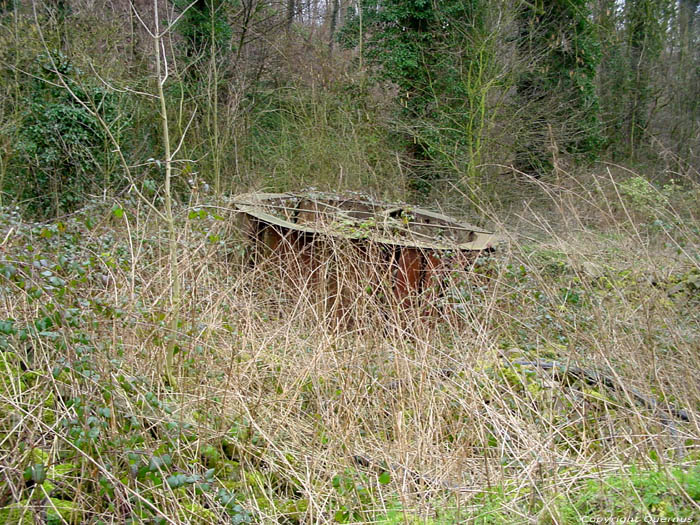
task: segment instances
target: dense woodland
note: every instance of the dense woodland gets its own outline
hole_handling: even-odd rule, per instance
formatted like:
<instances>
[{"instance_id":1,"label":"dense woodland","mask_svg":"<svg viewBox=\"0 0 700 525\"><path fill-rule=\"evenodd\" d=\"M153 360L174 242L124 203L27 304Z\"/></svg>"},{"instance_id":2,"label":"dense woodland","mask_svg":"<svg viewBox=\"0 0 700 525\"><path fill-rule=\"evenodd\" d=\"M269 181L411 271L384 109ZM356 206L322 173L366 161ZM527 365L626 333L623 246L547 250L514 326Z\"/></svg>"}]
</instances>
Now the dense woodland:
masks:
<instances>
[{"instance_id":1,"label":"dense woodland","mask_svg":"<svg viewBox=\"0 0 700 525\"><path fill-rule=\"evenodd\" d=\"M0 523L299 524L305 523L456 524L578 524L598 519L690 522L700 517L700 2L693 0L0 0ZM308 190L359 191L371 197L438 209L497 233L502 242L408 299L397 302L381 277L349 243L325 247L324 281L298 278L289 259L251 257L256 248L242 230L231 196L250 191Z\"/></svg>"},{"instance_id":2,"label":"dense woodland","mask_svg":"<svg viewBox=\"0 0 700 525\"><path fill-rule=\"evenodd\" d=\"M3 204L18 203L29 216L46 218L74 211L96 195L114 195L131 186L160 188L164 181L165 150L182 145L172 164L175 189L182 198L193 173L215 193L251 188L296 188L309 184L384 192L400 188L401 198L424 199L454 183L475 198L490 198L508 171L539 177L559 168L574 169L601 159L653 171L658 167L684 173L698 162L699 91L697 2L691 0L587 1L538 2L422 1L321 2L213 1L147 3L58 1L36 3L2 1L2 162L0 169ZM160 121L167 117L167 136Z\"/></svg>"}]
</instances>

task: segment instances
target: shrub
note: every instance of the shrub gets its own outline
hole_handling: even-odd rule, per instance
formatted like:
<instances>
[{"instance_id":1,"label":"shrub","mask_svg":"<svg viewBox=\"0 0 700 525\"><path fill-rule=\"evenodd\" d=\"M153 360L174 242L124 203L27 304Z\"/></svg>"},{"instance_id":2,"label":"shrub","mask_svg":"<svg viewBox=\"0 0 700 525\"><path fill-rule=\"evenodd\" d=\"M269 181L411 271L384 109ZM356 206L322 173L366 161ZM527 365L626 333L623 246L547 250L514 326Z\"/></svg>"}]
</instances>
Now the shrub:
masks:
<instances>
[{"instance_id":1,"label":"shrub","mask_svg":"<svg viewBox=\"0 0 700 525\"><path fill-rule=\"evenodd\" d=\"M82 73L61 53L53 57L41 56L36 60L37 75L25 88L22 103L24 107L18 127L14 161L5 180L7 190L14 198L24 202L30 213L40 216L71 211L83 203L88 193L111 188L123 181L115 177L116 158L107 133L99 118L109 126L113 136L118 137L129 124L120 111L120 101L116 94L102 87L82 83ZM64 78L70 90L61 85L60 78Z\"/></svg>"}]
</instances>

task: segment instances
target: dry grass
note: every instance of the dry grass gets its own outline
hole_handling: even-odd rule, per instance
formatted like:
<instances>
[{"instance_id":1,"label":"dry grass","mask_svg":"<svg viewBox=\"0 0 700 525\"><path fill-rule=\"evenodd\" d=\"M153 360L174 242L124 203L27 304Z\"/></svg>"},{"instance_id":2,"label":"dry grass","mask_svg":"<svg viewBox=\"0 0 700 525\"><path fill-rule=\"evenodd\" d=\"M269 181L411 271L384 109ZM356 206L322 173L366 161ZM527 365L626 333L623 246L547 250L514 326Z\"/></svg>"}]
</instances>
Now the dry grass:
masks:
<instances>
[{"instance_id":1,"label":"dry grass","mask_svg":"<svg viewBox=\"0 0 700 525\"><path fill-rule=\"evenodd\" d=\"M324 262L310 278L288 256L251 265L242 251L246 246L229 211L194 202L180 211L180 268L184 286L179 333L169 334L167 253L158 223L135 204L123 203L122 218L99 206L60 226L23 224L5 214L1 319L15 320L3 328L0 392L0 507L21 509L26 520L60 518L48 508L58 500L71 502L75 515L63 511L61 520L87 523L145 522L157 515L165 523L222 523L237 519L265 523L381 522L386 523L578 523L588 516L700 516L698 497L678 475L659 483L663 504L647 501L641 471L698 473L700 334L698 292L700 221L693 207L700 190L690 182L668 198L651 193L636 197L612 170L577 180L560 172L557 184L531 180L529 193L549 203L485 212L506 240L498 252L446 276L440 287L399 305L392 298L386 266L368 266L359 253L343 243L324 247ZM541 360L585 368L610 377L615 388L515 362ZM162 380L165 347L170 336L177 339L178 389L174 391ZM656 410L639 404L636 392L661 400ZM670 416L665 403L687 410L689 422ZM243 508L226 510L223 487ZM45 464L53 489L31 467ZM201 477L187 481L163 482L178 473ZM631 490L615 485L615 474L630 481ZM168 453L173 463L158 464L157 458ZM63 476L50 466L70 465ZM209 212L187 219L195 207Z\"/></svg>"}]
</instances>

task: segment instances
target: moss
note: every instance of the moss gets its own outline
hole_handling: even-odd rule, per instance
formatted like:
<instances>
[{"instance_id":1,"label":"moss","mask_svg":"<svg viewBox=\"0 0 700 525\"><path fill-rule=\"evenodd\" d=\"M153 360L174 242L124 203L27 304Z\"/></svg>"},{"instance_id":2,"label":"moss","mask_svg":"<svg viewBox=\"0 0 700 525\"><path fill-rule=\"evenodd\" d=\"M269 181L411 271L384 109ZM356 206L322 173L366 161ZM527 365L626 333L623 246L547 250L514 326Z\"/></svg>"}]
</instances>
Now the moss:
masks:
<instances>
[{"instance_id":1,"label":"moss","mask_svg":"<svg viewBox=\"0 0 700 525\"><path fill-rule=\"evenodd\" d=\"M0 352L0 366L4 365L2 364L18 367L20 366L20 361L19 357L15 352L9 351Z\"/></svg>"},{"instance_id":2,"label":"moss","mask_svg":"<svg viewBox=\"0 0 700 525\"><path fill-rule=\"evenodd\" d=\"M72 524L75 523L82 523L82 511L76 506L74 502L62 500L54 498L49 498L55 510L50 504L47 513L47 524L67 522Z\"/></svg>"},{"instance_id":3,"label":"moss","mask_svg":"<svg viewBox=\"0 0 700 525\"><path fill-rule=\"evenodd\" d=\"M257 470L245 471L245 479L248 486L256 497L266 497L266 490L271 487L272 483L271 477L271 473L264 473Z\"/></svg>"},{"instance_id":4,"label":"moss","mask_svg":"<svg viewBox=\"0 0 700 525\"><path fill-rule=\"evenodd\" d=\"M0 525L33 525L34 523L33 512L27 506L26 502L20 502L0 509Z\"/></svg>"},{"instance_id":5,"label":"moss","mask_svg":"<svg viewBox=\"0 0 700 525\"><path fill-rule=\"evenodd\" d=\"M56 403L55 401L55 397L53 392L49 392L44 399L42 406L46 408L55 408Z\"/></svg>"},{"instance_id":6,"label":"moss","mask_svg":"<svg viewBox=\"0 0 700 525\"><path fill-rule=\"evenodd\" d=\"M51 493L55 491L59 491L61 496L68 499L74 495L73 487L73 478L78 468L74 464L68 463L59 464L53 465L47 470L47 481L44 482L42 486L47 493Z\"/></svg>"},{"instance_id":7,"label":"moss","mask_svg":"<svg viewBox=\"0 0 700 525\"><path fill-rule=\"evenodd\" d=\"M586 388L582 390L585 394L598 401L609 404L615 406L617 402L609 396L603 393L599 389L591 388Z\"/></svg>"},{"instance_id":8,"label":"moss","mask_svg":"<svg viewBox=\"0 0 700 525\"><path fill-rule=\"evenodd\" d=\"M700 271L694 268L684 274L673 276L669 279L667 292L669 296L675 297L680 296L697 297L698 292L700 289Z\"/></svg>"},{"instance_id":9,"label":"moss","mask_svg":"<svg viewBox=\"0 0 700 525\"><path fill-rule=\"evenodd\" d=\"M42 376L41 374L35 371L30 370L23 373L21 377L25 384L29 386L33 386Z\"/></svg>"},{"instance_id":10,"label":"moss","mask_svg":"<svg viewBox=\"0 0 700 525\"><path fill-rule=\"evenodd\" d=\"M44 409L41 414L41 419L44 424L51 426L56 423L56 411L51 409Z\"/></svg>"},{"instance_id":11,"label":"moss","mask_svg":"<svg viewBox=\"0 0 700 525\"><path fill-rule=\"evenodd\" d=\"M432 525L436 523L434 520L426 518L422 518L412 513L399 509L392 510L389 510L384 517L380 518L376 523L384 525L407 525L405 524L414 525Z\"/></svg>"},{"instance_id":12,"label":"moss","mask_svg":"<svg viewBox=\"0 0 700 525\"><path fill-rule=\"evenodd\" d=\"M0 525L33 525L35 522L34 516L43 515L45 512L47 525L52 525L62 523L77 524L82 522L82 513L73 502L62 500L55 498L49 498L49 500L40 504L24 500L0 509Z\"/></svg>"},{"instance_id":13,"label":"moss","mask_svg":"<svg viewBox=\"0 0 700 525\"><path fill-rule=\"evenodd\" d=\"M230 492L239 493L243 491L245 485L239 481L224 480L219 483Z\"/></svg>"},{"instance_id":14,"label":"moss","mask_svg":"<svg viewBox=\"0 0 700 525\"><path fill-rule=\"evenodd\" d=\"M182 505L178 511L178 515L180 519L187 523L219 523L220 520L216 513L196 503L188 503Z\"/></svg>"},{"instance_id":15,"label":"moss","mask_svg":"<svg viewBox=\"0 0 700 525\"><path fill-rule=\"evenodd\" d=\"M206 465L210 468L218 468L221 458L221 453L217 448L212 445L205 445L201 450L201 454L206 461Z\"/></svg>"},{"instance_id":16,"label":"moss","mask_svg":"<svg viewBox=\"0 0 700 525\"><path fill-rule=\"evenodd\" d=\"M32 448L30 452L30 459L33 464L43 464L45 465L49 463L49 453L39 448Z\"/></svg>"},{"instance_id":17,"label":"moss","mask_svg":"<svg viewBox=\"0 0 700 525\"><path fill-rule=\"evenodd\" d=\"M241 468L239 462L233 461L223 460L225 461L219 461L216 466L216 473L218 477L223 479L230 480L240 480L241 474Z\"/></svg>"},{"instance_id":18,"label":"moss","mask_svg":"<svg viewBox=\"0 0 700 525\"><path fill-rule=\"evenodd\" d=\"M283 502L277 506L277 510L282 512L286 518L294 523L301 523L302 520L307 511L309 504L308 499L291 499Z\"/></svg>"},{"instance_id":19,"label":"moss","mask_svg":"<svg viewBox=\"0 0 700 525\"><path fill-rule=\"evenodd\" d=\"M41 418L44 423L48 425L53 425L56 421L56 409L55 411L56 403L55 396L53 392L49 392L46 396L41 404L44 409L41 412Z\"/></svg>"},{"instance_id":20,"label":"moss","mask_svg":"<svg viewBox=\"0 0 700 525\"><path fill-rule=\"evenodd\" d=\"M19 358L14 352L8 351L0 352L0 391L9 396L13 396L18 392L26 390L26 384L22 379L22 371Z\"/></svg>"}]
</instances>

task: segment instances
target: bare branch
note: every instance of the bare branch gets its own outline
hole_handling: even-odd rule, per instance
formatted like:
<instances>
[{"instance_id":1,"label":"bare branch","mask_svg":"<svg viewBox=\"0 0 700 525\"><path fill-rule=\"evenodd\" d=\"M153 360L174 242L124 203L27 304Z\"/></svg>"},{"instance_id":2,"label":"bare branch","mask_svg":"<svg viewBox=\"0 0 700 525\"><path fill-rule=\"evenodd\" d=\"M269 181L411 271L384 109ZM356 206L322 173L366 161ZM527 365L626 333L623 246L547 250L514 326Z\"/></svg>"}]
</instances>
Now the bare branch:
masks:
<instances>
[{"instance_id":1,"label":"bare branch","mask_svg":"<svg viewBox=\"0 0 700 525\"><path fill-rule=\"evenodd\" d=\"M50 51L41 30L36 9L36 2L32 0L32 10L34 19L42 45L51 63L54 72L59 79L60 83L59 87L65 89L74 100L93 117L98 120L101 126L107 134L110 141L113 145L122 165L126 177L137 194L161 219L165 218L164 214L157 209L139 190L134 181L127 163L120 146L113 134L110 128L99 113L92 108L84 101L76 95L74 91L65 80L65 76L60 72Z\"/></svg>"},{"instance_id":2,"label":"bare branch","mask_svg":"<svg viewBox=\"0 0 700 525\"><path fill-rule=\"evenodd\" d=\"M133 1L130 1L130 6L136 17L144 28L152 38L156 38L155 37L154 33L150 30L148 26L143 20L136 9L134 5ZM158 24L157 19L157 10L156 13L156 28Z\"/></svg>"},{"instance_id":3,"label":"bare branch","mask_svg":"<svg viewBox=\"0 0 700 525\"><path fill-rule=\"evenodd\" d=\"M190 8L194 6L197 1L198 0L194 0L176 17L174 21L167 26L158 36L159 38L166 35L177 23L187 12Z\"/></svg>"},{"instance_id":4,"label":"bare branch","mask_svg":"<svg viewBox=\"0 0 700 525\"><path fill-rule=\"evenodd\" d=\"M197 111L195 108L187 124L178 144L176 148L171 155L170 162L174 162L173 158L175 157L182 146L188 130L190 126L193 121Z\"/></svg>"}]
</instances>

